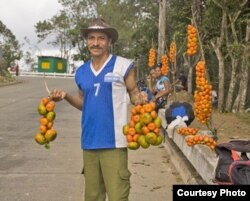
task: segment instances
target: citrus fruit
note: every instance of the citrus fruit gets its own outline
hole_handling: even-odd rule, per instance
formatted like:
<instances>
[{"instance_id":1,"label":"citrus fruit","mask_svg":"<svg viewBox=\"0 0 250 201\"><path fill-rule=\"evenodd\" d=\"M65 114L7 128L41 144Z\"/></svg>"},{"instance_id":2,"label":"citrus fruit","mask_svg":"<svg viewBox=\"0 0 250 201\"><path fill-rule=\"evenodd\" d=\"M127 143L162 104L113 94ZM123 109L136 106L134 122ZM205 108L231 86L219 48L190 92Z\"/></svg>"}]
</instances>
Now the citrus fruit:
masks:
<instances>
[{"instance_id":1,"label":"citrus fruit","mask_svg":"<svg viewBox=\"0 0 250 201\"><path fill-rule=\"evenodd\" d=\"M57 133L55 129L51 129L47 130L44 136L46 140L46 141L50 142L56 139L57 135Z\"/></svg>"},{"instance_id":2,"label":"citrus fruit","mask_svg":"<svg viewBox=\"0 0 250 201\"><path fill-rule=\"evenodd\" d=\"M45 138L41 133L37 133L34 138L37 143L41 145L45 144L46 143L46 139Z\"/></svg>"}]
</instances>

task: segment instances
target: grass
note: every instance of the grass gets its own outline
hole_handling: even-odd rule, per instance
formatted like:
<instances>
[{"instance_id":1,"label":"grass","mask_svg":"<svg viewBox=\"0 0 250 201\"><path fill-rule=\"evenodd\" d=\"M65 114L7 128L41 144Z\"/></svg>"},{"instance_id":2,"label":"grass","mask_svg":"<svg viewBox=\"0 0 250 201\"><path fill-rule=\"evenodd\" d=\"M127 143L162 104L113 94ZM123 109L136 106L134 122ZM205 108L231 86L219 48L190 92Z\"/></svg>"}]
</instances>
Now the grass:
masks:
<instances>
[{"instance_id":1,"label":"grass","mask_svg":"<svg viewBox=\"0 0 250 201\"><path fill-rule=\"evenodd\" d=\"M237 116L237 117L243 121L248 124L250 124L250 113L239 113L235 115Z\"/></svg>"}]
</instances>

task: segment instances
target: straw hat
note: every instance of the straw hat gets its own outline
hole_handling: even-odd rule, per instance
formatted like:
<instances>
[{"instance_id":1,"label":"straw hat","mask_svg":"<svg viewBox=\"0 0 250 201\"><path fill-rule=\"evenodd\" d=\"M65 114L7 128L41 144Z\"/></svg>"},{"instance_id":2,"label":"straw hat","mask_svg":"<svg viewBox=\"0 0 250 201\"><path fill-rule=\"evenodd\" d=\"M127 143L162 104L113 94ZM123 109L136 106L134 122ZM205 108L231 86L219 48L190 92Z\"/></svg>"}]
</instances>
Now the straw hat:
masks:
<instances>
[{"instance_id":1,"label":"straw hat","mask_svg":"<svg viewBox=\"0 0 250 201\"><path fill-rule=\"evenodd\" d=\"M118 38L118 33L116 29L112 27L102 18L94 18L90 23L88 27L89 28L85 28L81 29L81 32L84 38L85 36L85 39L88 34L89 33L94 31L103 32L107 34L108 36L112 38L112 43L114 43Z\"/></svg>"}]
</instances>

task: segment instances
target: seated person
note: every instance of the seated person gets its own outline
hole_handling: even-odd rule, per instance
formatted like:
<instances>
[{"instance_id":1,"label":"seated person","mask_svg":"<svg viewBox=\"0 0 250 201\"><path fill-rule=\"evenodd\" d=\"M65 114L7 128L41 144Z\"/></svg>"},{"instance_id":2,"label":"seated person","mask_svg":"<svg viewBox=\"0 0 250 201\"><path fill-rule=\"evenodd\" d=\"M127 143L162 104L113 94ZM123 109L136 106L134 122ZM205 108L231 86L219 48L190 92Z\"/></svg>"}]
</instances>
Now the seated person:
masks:
<instances>
[{"instance_id":1,"label":"seated person","mask_svg":"<svg viewBox=\"0 0 250 201\"><path fill-rule=\"evenodd\" d=\"M155 86L152 86L152 84L150 78L147 79L149 88L152 94L154 94L153 102L154 100L156 103L156 111L157 111L161 108L165 108L165 107L167 104L167 98L171 90L169 78L166 76L162 75L161 69L161 65L159 63L155 69L155 72L156 82Z\"/></svg>"}]
</instances>

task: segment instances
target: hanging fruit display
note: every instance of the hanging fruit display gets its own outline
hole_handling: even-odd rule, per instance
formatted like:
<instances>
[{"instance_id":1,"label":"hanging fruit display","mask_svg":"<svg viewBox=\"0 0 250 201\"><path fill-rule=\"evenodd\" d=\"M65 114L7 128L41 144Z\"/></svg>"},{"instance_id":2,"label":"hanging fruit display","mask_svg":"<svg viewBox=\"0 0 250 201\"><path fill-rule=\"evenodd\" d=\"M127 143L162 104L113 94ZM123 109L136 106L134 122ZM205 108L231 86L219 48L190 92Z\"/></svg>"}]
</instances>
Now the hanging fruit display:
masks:
<instances>
[{"instance_id":1,"label":"hanging fruit display","mask_svg":"<svg viewBox=\"0 0 250 201\"><path fill-rule=\"evenodd\" d=\"M187 53L190 57L191 56L197 53L197 40L198 42L197 35L197 29L192 25L188 25L187 28Z\"/></svg>"},{"instance_id":2,"label":"hanging fruit display","mask_svg":"<svg viewBox=\"0 0 250 201\"><path fill-rule=\"evenodd\" d=\"M168 65L168 58L167 54L163 54L165 55L162 55L161 60L162 65L161 69L161 73L164 75L167 75L169 70Z\"/></svg>"},{"instance_id":3,"label":"hanging fruit display","mask_svg":"<svg viewBox=\"0 0 250 201\"><path fill-rule=\"evenodd\" d=\"M150 48L149 52L148 65L151 69L152 68L155 66L156 55L156 51L155 48L151 47L153 48Z\"/></svg>"},{"instance_id":4,"label":"hanging fruit display","mask_svg":"<svg viewBox=\"0 0 250 201\"><path fill-rule=\"evenodd\" d=\"M176 52L176 46L175 42L172 41L170 45L170 52L169 50L170 54L169 56L170 58L170 62L174 63L175 62Z\"/></svg>"},{"instance_id":5,"label":"hanging fruit display","mask_svg":"<svg viewBox=\"0 0 250 201\"><path fill-rule=\"evenodd\" d=\"M39 124L40 124L37 132L34 137L35 141L39 144L41 145L45 145L45 148L49 148L49 143L56 139L57 135L57 131L55 130L53 126L56 115L55 111L54 110L55 106L55 102L49 99L50 98L43 97L45 98L42 98L37 108L38 113L40 116L39 120Z\"/></svg>"},{"instance_id":6,"label":"hanging fruit display","mask_svg":"<svg viewBox=\"0 0 250 201\"><path fill-rule=\"evenodd\" d=\"M199 61L196 66L196 89L194 93L194 110L195 116L199 122L200 121L203 124L207 124L207 123L211 116L212 112L212 85L207 82L205 75L205 62L203 61Z\"/></svg>"},{"instance_id":7,"label":"hanging fruit display","mask_svg":"<svg viewBox=\"0 0 250 201\"><path fill-rule=\"evenodd\" d=\"M141 147L145 149L149 148L150 144L156 146L161 144L163 140L163 138L161 134L160 133L161 124L162 120L161 119L158 115L155 109L156 106L154 102L150 102L142 105L140 104L136 105L133 107L131 109L130 121L126 124L123 127L123 133L126 137L128 144L128 148L134 150L139 149L137 148Z\"/></svg>"},{"instance_id":8,"label":"hanging fruit display","mask_svg":"<svg viewBox=\"0 0 250 201\"><path fill-rule=\"evenodd\" d=\"M188 146L192 146L191 147L195 145L196 144L200 144L208 146L211 150L214 150L217 143L217 142L213 137L206 135L200 135L196 134L198 135L194 135L188 136L186 137L185 140Z\"/></svg>"},{"instance_id":9,"label":"hanging fruit display","mask_svg":"<svg viewBox=\"0 0 250 201\"><path fill-rule=\"evenodd\" d=\"M196 128L186 127L182 127L178 129L178 133L181 135L186 135L184 136L189 135L196 135L198 131L198 129Z\"/></svg>"}]
</instances>

